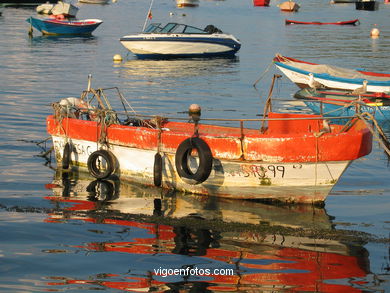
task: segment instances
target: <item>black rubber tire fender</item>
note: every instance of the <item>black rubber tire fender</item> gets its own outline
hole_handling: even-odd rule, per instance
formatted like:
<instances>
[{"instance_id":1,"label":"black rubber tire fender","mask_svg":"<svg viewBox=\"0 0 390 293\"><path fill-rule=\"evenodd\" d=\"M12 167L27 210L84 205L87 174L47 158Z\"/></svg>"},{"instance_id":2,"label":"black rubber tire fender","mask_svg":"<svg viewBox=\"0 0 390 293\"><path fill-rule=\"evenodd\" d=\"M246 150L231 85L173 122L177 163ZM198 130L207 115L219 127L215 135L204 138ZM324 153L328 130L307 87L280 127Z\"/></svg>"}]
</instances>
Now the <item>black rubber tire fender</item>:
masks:
<instances>
[{"instance_id":1,"label":"black rubber tire fender","mask_svg":"<svg viewBox=\"0 0 390 293\"><path fill-rule=\"evenodd\" d=\"M104 179L108 177L114 172L116 168L115 163L115 158L113 154L106 150L97 150L90 155L87 162L88 169L91 175L96 178L99 179ZM101 170L98 166L98 160L100 159L104 160L106 165L104 170Z\"/></svg>"},{"instance_id":2,"label":"black rubber tire fender","mask_svg":"<svg viewBox=\"0 0 390 293\"><path fill-rule=\"evenodd\" d=\"M181 178L190 179L190 184L199 184L207 180L211 172L212 168L213 159L212 154L210 148L205 141L198 137L192 137L183 141L179 146L176 152L175 159L175 163L176 169L178 173ZM194 174L188 164L188 157L191 153L193 149L197 150L199 158L199 164L198 168Z\"/></svg>"},{"instance_id":3,"label":"black rubber tire fender","mask_svg":"<svg viewBox=\"0 0 390 293\"><path fill-rule=\"evenodd\" d=\"M162 183L162 156L158 153L156 153L154 159L153 175L154 183L155 186L160 187Z\"/></svg>"},{"instance_id":4,"label":"black rubber tire fender","mask_svg":"<svg viewBox=\"0 0 390 293\"><path fill-rule=\"evenodd\" d=\"M62 168L64 169L68 169L70 165L70 159L72 148L70 144L70 143L67 142L64 147L63 151L62 162Z\"/></svg>"}]
</instances>

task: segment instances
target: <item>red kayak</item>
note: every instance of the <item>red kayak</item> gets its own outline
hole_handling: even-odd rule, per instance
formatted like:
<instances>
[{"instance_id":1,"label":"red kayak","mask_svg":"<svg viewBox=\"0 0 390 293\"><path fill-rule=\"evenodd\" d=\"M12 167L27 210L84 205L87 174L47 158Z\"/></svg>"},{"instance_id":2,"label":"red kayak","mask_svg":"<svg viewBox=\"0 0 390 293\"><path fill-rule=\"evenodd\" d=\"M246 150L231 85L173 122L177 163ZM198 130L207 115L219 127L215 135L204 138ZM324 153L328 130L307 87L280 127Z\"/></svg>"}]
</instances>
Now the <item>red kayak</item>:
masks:
<instances>
[{"instance_id":1,"label":"red kayak","mask_svg":"<svg viewBox=\"0 0 390 293\"><path fill-rule=\"evenodd\" d=\"M351 20L347 21L329 22L315 22L317 21L311 22L307 22L292 20L288 20L286 19L285 21L286 25L296 24L307 25L357 25L360 23L358 19Z\"/></svg>"}]
</instances>

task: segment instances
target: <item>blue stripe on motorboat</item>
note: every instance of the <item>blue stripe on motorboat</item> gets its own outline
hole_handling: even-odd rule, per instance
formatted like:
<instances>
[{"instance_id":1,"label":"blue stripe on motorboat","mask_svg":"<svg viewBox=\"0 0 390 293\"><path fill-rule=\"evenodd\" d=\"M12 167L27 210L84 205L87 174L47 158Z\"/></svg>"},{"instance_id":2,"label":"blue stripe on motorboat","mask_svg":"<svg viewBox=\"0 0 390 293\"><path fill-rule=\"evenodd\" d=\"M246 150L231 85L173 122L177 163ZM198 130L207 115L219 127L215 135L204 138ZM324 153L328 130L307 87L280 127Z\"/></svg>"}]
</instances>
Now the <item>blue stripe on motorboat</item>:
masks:
<instances>
[{"instance_id":1,"label":"blue stripe on motorboat","mask_svg":"<svg viewBox=\"0 0 390 293\"><path fill-rule=\"evenodd\" d=\"M335 81L352 84L357 84L362 85L364 80L368 80L368 85L383 86L390 86L390 79L387 81L378 81L367 79L369 78L365 79L359 78L353 79L338 77L333 76L326 73L316 73L304 70L301 69L296 67L285 64L280 62L274 61L276 65L292 71L306 75L310 74L308 73L313 73L313 77L320 78L328 80Z\"/></svg>"},{"instance_id":2,"label":"blue stripe on motorboat","mask_svg":"<svg viewBox=\"0 0 390 293\"><path fill-rule=\"evenodd\" d=\"M119 39L122 43L123 41L128 42L137 42L141 41L162 42L168 42L172 41L179 42L205 43L215 44L222 45L229 47L237 51L241 48L241 44L231 39L212 38L192 37L185 38L175 37L157 37L152 39L148 38L140 37L133 37L129 38L127 37L123 37Z\"/></svg>"},{"instance_id":3,"label":"blue stripe on motorboat","mask_svg":"<svg viewBox=\"0 0 390 293\"><path fill-rule=\"evenodd\" d=\"M223 52L207 53L201 53L193 54L195 53L187 54L145 54L133 53L140 59L164 59L185 58L198 58L219 57L225 57L229 58L234 57L234 56L236 52L235 50L231 50Z\"/></svg>"}]
</instances>

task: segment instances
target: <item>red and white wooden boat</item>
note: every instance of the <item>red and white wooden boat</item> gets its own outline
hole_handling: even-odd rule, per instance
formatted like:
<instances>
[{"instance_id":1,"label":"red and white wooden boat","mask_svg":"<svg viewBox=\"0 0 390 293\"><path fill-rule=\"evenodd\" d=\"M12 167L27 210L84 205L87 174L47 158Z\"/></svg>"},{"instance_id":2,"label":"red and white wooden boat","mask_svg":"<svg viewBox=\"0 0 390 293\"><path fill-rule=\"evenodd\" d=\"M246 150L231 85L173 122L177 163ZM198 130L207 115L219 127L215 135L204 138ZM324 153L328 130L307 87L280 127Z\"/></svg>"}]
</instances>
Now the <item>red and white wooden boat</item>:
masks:
<instances>
[{"instance_id":1,"label":"red and white wooden boat","mask_svg":"<svg viewBox=\"0 0 390 293\"><path fill-rule=\"evenodd\" d=\"M357 19L345 21L329 22L323 22L313 21L309 22L293 20L286 19L285 22L286 25L298 24L303 25L355 25L359 24L359 20Z\"/></svg>"},{"instance_id":2,"label":"red and white wooden boat","mask_svg":"<svg viewBox=\"0 0 390 293\"><path fill-rule=\"evenodd\" d=\"M230 127L206 124L197 123L199 117L196 113L192 115L193 122L178 122L159 117L141 120L137 117L130 117L128 111L122 113L111 110L109 104L103 102L104 89L84 91L80 99L69 98L53 104L56 113L47 117L47 131L52 136L57 162L67 169L69 164L81 170L88 170L95 177L101 179L116 175L121 179L194 193L233 198L258 199L272 199L288 202L314 203L323 202L340 177L352 161L370 153L372 145L372 135L361 120L354 119L353 123L348 127L325 122L324 117L316 115L268 113L266 119L236 120L240 127ZM261 130L245 128L244 123L256 123L263 123ZM92 92L92 100L99 102L100 108L93 107L88 96ZM124 113L126 121L120 119Z\"/></svg>"},{"instance_id":3,"label":"red and white wooden boat","mask_svg":"<svg viewBox=\"0 0 390 293\"><path fill-rule=\"evenodd\" d=\"M361 69L349 69L327 64L319 64L308 62L293 58L284 56L277 54L273 60L275 65L279 69L293 82L301 88L310 87L316 83L324 87L332 89L355 90L361 89L362 92L381 93L390 92L390 73L383 73L366 71Z\"/></svg>"}]
</instances>

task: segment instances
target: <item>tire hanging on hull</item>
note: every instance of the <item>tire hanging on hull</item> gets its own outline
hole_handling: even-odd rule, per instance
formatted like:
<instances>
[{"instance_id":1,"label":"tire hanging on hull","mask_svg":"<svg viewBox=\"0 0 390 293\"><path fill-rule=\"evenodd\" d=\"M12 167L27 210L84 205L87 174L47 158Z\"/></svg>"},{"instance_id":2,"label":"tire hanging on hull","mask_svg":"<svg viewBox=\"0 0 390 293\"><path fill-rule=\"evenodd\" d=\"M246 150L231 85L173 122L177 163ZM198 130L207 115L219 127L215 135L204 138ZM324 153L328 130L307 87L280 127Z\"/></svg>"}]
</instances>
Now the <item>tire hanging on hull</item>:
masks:
<instances>
[{"instance_id":1,"label":"tire hanging on hull","mask_svg":"<svg viewBox=\"0 0 390 293\"><path fill-rule=\"evenodd\" d=\"M96 178L99 179L104 179L108 177L115 171L116 167L116 162L115 158L113 154L106 150L100 150L93 152L89 157L87 163L88 169L91 175Z\"/></svg>"},{"instance_id":2,"label":"tire hanging on hull","mask_svg":"<svg viewBox=\"0 0 390 293\"><path fill-rule=\"evenodd\" d=\"M71 146L69 142L67 142L64 147L63 151L62 162L62 169L68 169L70 165L70 161L71 151L72 150Z\"/></svg>"},{"instance_id":3,"label":"tire hanging on hull","mask_svg":"<svg viewBox=\"0 0 390 293\"><path fill-rule=\"evenodd\" d=\"M153 177L155 186L160 187L162 183L162 158L160 154L158 153L156 153L154 159Z\"/></svg>"},{"instance_id":4,"label":"tire hanging on hull","mask_svg":"<svg viewBox=\"0 0 390 293\"><path fill-rule=\"evenodd\" d=\"M212 153L209 147L206 142L198 137L192 137L183 141L179 146L176 152L175 161L176 169L180 177L185 179L189 179L188 183L195 185L203 182L208 179L212 169L212 164L213 160ZM193 149L197 149L199 160L199 165L195 173L192 171L189 165L188 159Z\"/></svg>"}]
</instances>

